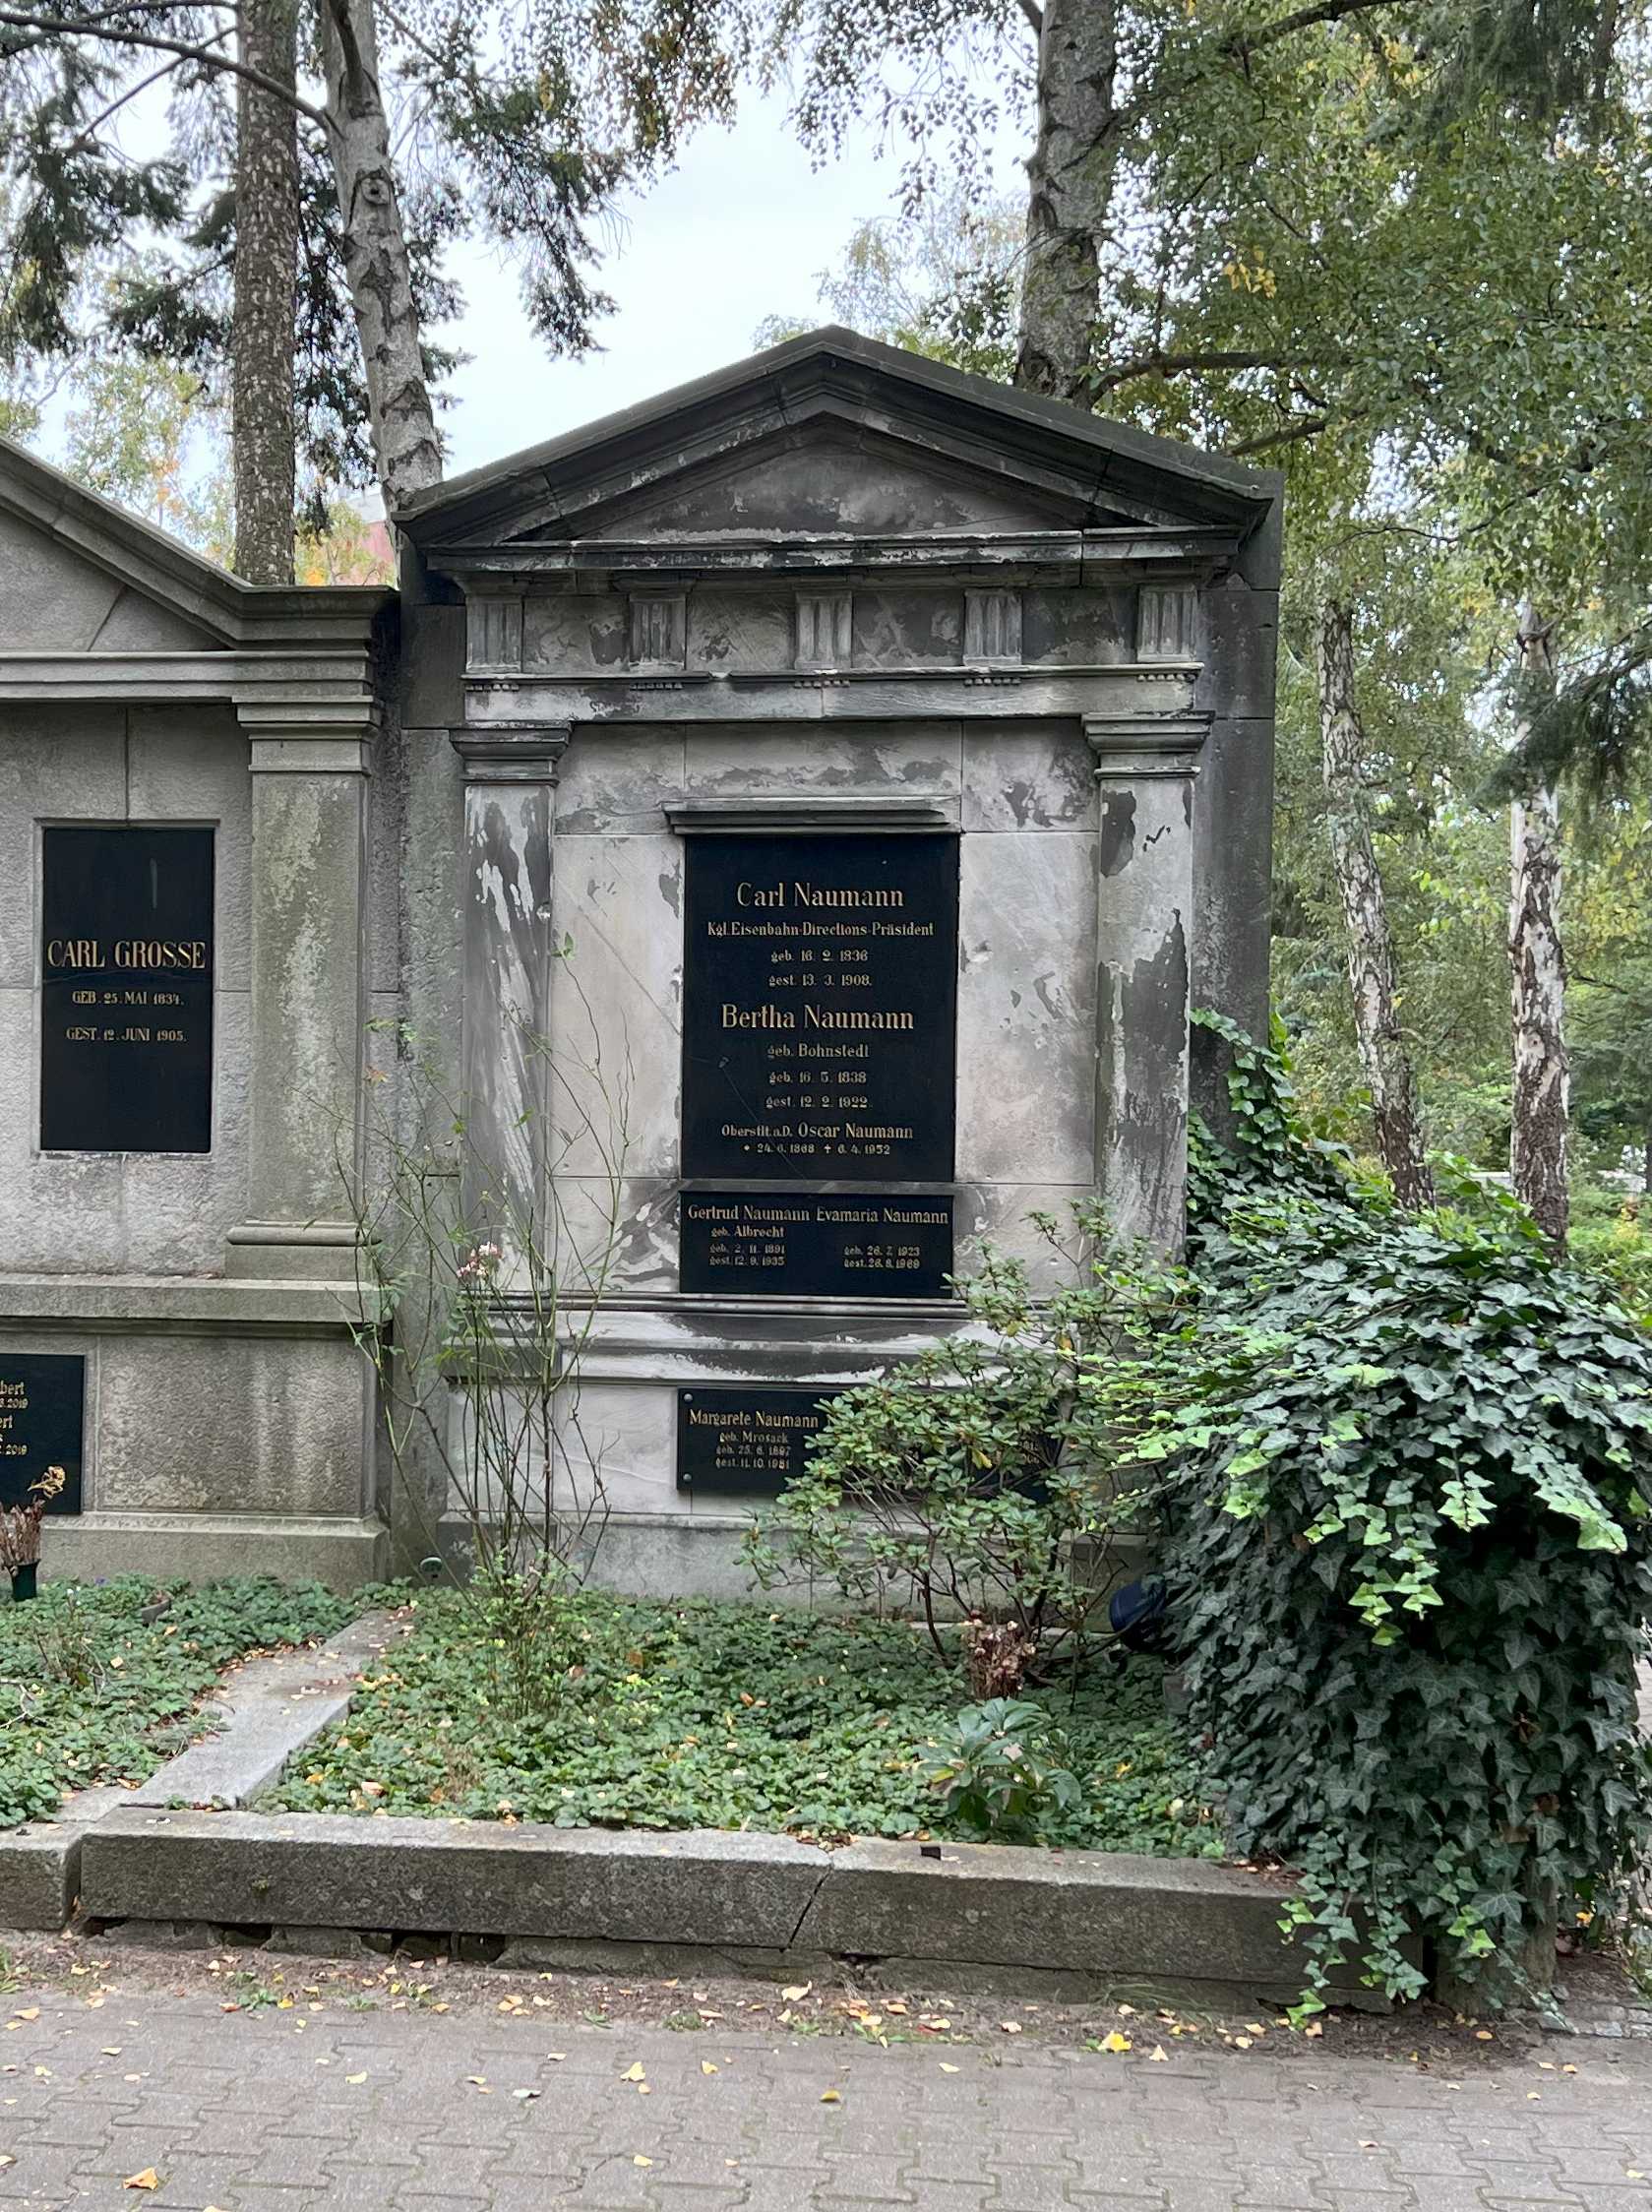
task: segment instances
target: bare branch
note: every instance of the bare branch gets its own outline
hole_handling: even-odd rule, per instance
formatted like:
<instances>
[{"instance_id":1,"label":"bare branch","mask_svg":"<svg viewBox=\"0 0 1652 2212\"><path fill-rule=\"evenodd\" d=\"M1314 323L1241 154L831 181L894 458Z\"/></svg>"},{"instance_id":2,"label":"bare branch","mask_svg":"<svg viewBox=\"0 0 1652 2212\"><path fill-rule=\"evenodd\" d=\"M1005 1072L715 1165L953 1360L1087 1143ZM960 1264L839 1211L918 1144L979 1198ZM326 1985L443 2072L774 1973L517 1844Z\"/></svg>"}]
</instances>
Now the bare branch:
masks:
<instances>
[{"instance_id":1,"label":"bare branch","mask_svg":"<svg viewBox=\"0 0 1652 2212\"><path fill-rule=\"evenodd\" d=\"M1036 0L1018 0L1020 11L1032 30L1035 37L1041 39L1044 21L1042 11Z\"/></svg>"},{"instance_id":2,"label":"bare branch","mask_svg":"<svg viewBox=\"0 0 1652 2212\"><path fill-rule=\"evenodd\" d=\"M1094 389L1099 394L1109 392L1140 376L1157 375L1163 378L1208 370L1296 369L1345 365L1338 357L1317 355L1297 355L1230 350L1216 350L1182 354L1166 354L1158 351L1136 357L1097 378Z\"/></svg>"},{"instance_id":3,"label":"bare branch","mask_svg":"<svg viewBox=\"0 0 1652 2212\"><path fill-rule=\"evenodd\" d=\"M1302 8L1261 28L1254 33L1239 33L1223 43L1223 50L1241 60L1317 24L1335 22L1390 4L1392 0L1315 0L1315 4Z\"/></svg>"}]
</instances>

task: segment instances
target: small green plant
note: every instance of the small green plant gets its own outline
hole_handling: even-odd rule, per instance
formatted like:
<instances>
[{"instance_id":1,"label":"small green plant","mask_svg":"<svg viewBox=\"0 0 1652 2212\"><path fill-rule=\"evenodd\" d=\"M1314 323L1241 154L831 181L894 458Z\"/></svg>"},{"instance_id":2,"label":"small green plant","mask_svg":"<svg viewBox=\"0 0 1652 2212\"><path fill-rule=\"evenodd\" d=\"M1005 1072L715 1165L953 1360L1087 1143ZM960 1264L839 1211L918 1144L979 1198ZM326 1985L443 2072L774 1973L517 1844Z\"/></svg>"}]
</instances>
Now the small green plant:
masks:
<instances>
[{"instance_id":1,"label":"small green plant","mask_svg":"<svg viewBox=\"0 0 1652 2212\"><path fill-rule=\"evenodd\" d=\"M1065 1739L1043 1708L1025 1701L998 1698L960 1711L947 1740L930 1751L922 1762L930 1787L942 1796L945 1818L962 1833L984 1840L1041 1841L1055 1816L1073 1813L1081 1802L1081 1787L1066 1761L1070 1755Z\"/></svg>"}]
</instances>

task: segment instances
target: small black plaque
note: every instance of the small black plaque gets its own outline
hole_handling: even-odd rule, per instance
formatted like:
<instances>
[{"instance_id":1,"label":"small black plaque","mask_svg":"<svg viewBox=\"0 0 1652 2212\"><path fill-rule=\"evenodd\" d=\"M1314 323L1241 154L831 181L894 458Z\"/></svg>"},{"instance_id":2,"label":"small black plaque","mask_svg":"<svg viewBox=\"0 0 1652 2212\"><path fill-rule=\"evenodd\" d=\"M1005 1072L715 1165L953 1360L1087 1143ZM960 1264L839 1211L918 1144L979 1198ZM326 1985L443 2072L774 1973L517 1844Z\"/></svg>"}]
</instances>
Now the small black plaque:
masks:
<instances>
[{"instance_id":1,"label":"small black plaque","mask_svg":"<svg viewBox=\"0 0 1652 2212\"><path fill-rule=\"evenodd\" d=\"M681 1289L695 1293L926 1298L945 1296L953 1262L951 1198L870 1193L840 1195L784 1189L762 1193L684 1193L680 1203Z\"/></svg>"},{"instance_id":2,"label":"small black plaque","mask_svg":"<svg viewBox=\"0 0 1652 2212\"><path fill-rule=\"evenodd\" d=\"M20 1354L0 1350L0 1507L23 1504L33 1483L49 1466L62 1466L67 1480L65 1489L46 1506L49 1513L76 1514L81 1511L86 1359L77 1355Z\"/></svg>"},{"instance_id":3,"label":"small black plaque","mask_svg":"<svg viewBox=\"0 0 1652 2212\"><path fill-rule=\"evenodd\" d=\"M688 840L685 912L683 1172L687 1178L878 1182L948 1182L953 1168L958 882L958 839L947 833L826 835L705 835Z\"/></svg>"},{"instance_id":4,"label":"small black plaque","mask_svg":"<svg viewBox=\"0 0 1652 2212\"><path fill-rule=\"evenodd\" d=\"M779 1387L686 1389L678 1391L677 1487L683 1491L776 1497L789 1481L803 1472L808 1447L824 1424L826 1406L841 1392Z\"/></svg>"},{"instance_id":5,"label":"small black plaque","mask_svg":"<svg viewBox=\"0 0 1652 2212\"><path fill-rule=\"evenodd\" d=\"M42 1007L40 1143L45 1150L207 1152L212 1142L214 935L214 840L211 829L144 826L47 828L42 833Z\"/></svg>"}]
</instances>

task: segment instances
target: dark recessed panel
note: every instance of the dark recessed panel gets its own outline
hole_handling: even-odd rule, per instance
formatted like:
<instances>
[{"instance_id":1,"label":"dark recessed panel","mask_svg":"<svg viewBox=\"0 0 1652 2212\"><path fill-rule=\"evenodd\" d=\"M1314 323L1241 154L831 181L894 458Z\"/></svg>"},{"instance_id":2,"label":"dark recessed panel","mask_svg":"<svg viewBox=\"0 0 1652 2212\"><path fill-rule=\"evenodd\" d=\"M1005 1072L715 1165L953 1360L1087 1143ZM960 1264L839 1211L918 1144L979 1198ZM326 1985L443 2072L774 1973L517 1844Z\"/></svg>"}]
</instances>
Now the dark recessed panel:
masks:
<instances>
[{"instance_id":1,"label":"dark recessed panel","mask_svg":"<svg viewBox=\"0 0 1652 2212\"><path fill-rule=\"evenodd\" d=\"M679 1389L677 1485L680 1490L735 1495L777 1496L789 1480L803 1472L808 1447L824 1424L826 1406L841 1392L775 1387L715 1388Z\"/></svg>"},{"instance_id":2,"label":"dark recessed panel","mask_svg":"<svg viewBox=\"0 0 1652 2212\"><path fill-rule=\"evenodd\" d=\"M212 1142L214 935L214 842L211 829L53 827L42 831L42 1000L40 1144L46 1150L207 1152Z\"/></svg>"},{"instance_id":3,"label":"dark recessed panel","mask_svg":"<svg viewBox=\"0 0 1652 2212\"><path fill-rule=\"evenodd\" d=\"M47 1505L48 1512L73 1514L81 1512L86 1362L80 1355L19 1354L0 1349L0 1507L23 1504L35 1480L53 1465L63 1468L67 1487Z\"/></svg>"},{"instance_id":4,"label":"dark recessed panel","mask_svg":"<svg viewBox=\"0 0 1652 2212\"><path fill-rule=\"evenodd\" d=\"M951 834L826 834L694 836L686 847L683 1143L684 1177L823 1182L948 1182L953 1169L958 842Z\"/></svg>"},{"instance_id":5,"label":"dark recessed panel","mask_svg":"<svg viewBox=\"0 0 1652 2212\"><path fill-rule=\"evenodd\" d=\"M681 1288L686 1292L787 1296L934 1298L946 1295L953 1264L951 1198L871 1193L826 1194L783 1189L761 1193L684 1193L680 1218Z\"/></svg>"}]
</instances>

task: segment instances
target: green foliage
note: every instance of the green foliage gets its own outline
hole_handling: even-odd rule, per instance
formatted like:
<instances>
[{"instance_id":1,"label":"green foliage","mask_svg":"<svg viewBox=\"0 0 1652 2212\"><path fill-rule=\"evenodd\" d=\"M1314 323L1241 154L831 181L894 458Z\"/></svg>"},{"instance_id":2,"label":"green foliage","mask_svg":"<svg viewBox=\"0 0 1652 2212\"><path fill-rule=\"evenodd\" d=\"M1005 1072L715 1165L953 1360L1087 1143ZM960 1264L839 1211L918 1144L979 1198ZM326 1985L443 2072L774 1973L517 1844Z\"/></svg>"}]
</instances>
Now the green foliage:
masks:
<instances>
[{"instance_id":1,"label":"green foliage","mask_svg":"<svg viewBox=\"0 0 1652 2212\"><path fill-rule=\"evenodd\" d=\"M946 1737L921 1762L931 1786L941 1794L946 1816L961 1833L984 1840L1044 1841L1049 1827L1081 1804L1081 1787L1066 1763L1070 1754L1066 1739L1046 1710L1028 1701L1000 1698L961 1711Z\"/></svg>"},{"instance_id":2,"label":"green foliage","mask_svg":"<svg viewBox=\"0 0 1652 2212\"><path fill-rule=\"evenodd\" d=\"M1186 1340L1166 1401L1134 1444L1136 1459L1170 1470L1160 1502L1193 1726L1211 1741L1208 1786L1221 1796L1232 1848L1299 1869L1312 1993L1350 1956L1369 1983L1404 1997L1424 1986L1407 1934L1495 1997L1519 1979L1524 1948L1553 1930L1557 1905L1603 1903L1636 1864L1652 1831L1652 1767L1635 1732L1635 1679L1652 1594L1645 1490L1652 1487L1652 1340L1592 1281L1551 1259L1522 1209L1464 1176L1449 1207L1420 1220L1347 1179L1303 1129L1279 1083L1277 1059L1232 1041L1235 1139L1226 1155L1201 1133L1189 1264L1198 1285L1197 1325Z\"/></svg>"},{"instance_id":3,"label":"green foliage","mask_svg":"<svg viewBox=\"0 0 1652 2212\"><path fill-rule=\"evenodd\" d=\"M228 1663L258 1649L304 1642L334 1632L356 1609L316 1583L281 1584L269 1577L231 1578L195 1589L133 1577L92 1586L47 1583L29 1605L0 1607L0 1829L55 1814L65 1794L102 1782L143 1780L202 1731L199 1701Z\"/></svg>"},{"instance_id":4,"label":"green foliage","mask_svg":"<svg viewBox=\"0 0 1652 2212\"><path fill-rule=\"evenodd\" d=\"M827 1581L857 1606L921 1615L939 1651L946 1618L976 1613L1009 1625L1031 1649L1035 1675L1105 1626L1102 1611L1114 1548L1133 1504L1097 1477L1109 1456L1097 1424L1113 1415L1081 1384L1097 1361L1110 1361L1123 1331L1150 1331L1156 1317L1141 1311L1131 1276L1081 1262L1077 1250L1063 1251L1053 1219L1038 1224L1066 1285L1047 1298L1035 1296L1025 1263L992 1252L959 1287L972 1328L924 1349L887 1377L834 1398L805 1469L752 1533L748 1551L761 1582Z\"/></svg>"},{"instance_id":5,"label":"green foliage","mask_svg":"<svg viewBox=\"0 0 1652 2212\"><path fill-rule=\"evenodd\" d=\"M704 1826L836 1836L963 1832L937 1804L925 1756L953 1738L957 1700L955 1659L945 1664L911 1625L699 1602L678 1606L629 1601L587 1589L567 1603L580 1651L551 1716L535 1720L499 1704L492 1654L472 1613L450 1591L422 1594L413 1610L414 1631L358 1696L346 1721L318 1740L278 1787L277 1802L288 1810L368 1812L661 1828ZM1077 1847L1196 1855L1213 1837L1192 1757L1164 1717L1158 1665L1133 1659L1101 1665L1077 1685L1029 1699L1046 1721L1059 1712L1078 1796L1046 1819L1047 1840Z\"/></svg>"}]
</instances>

